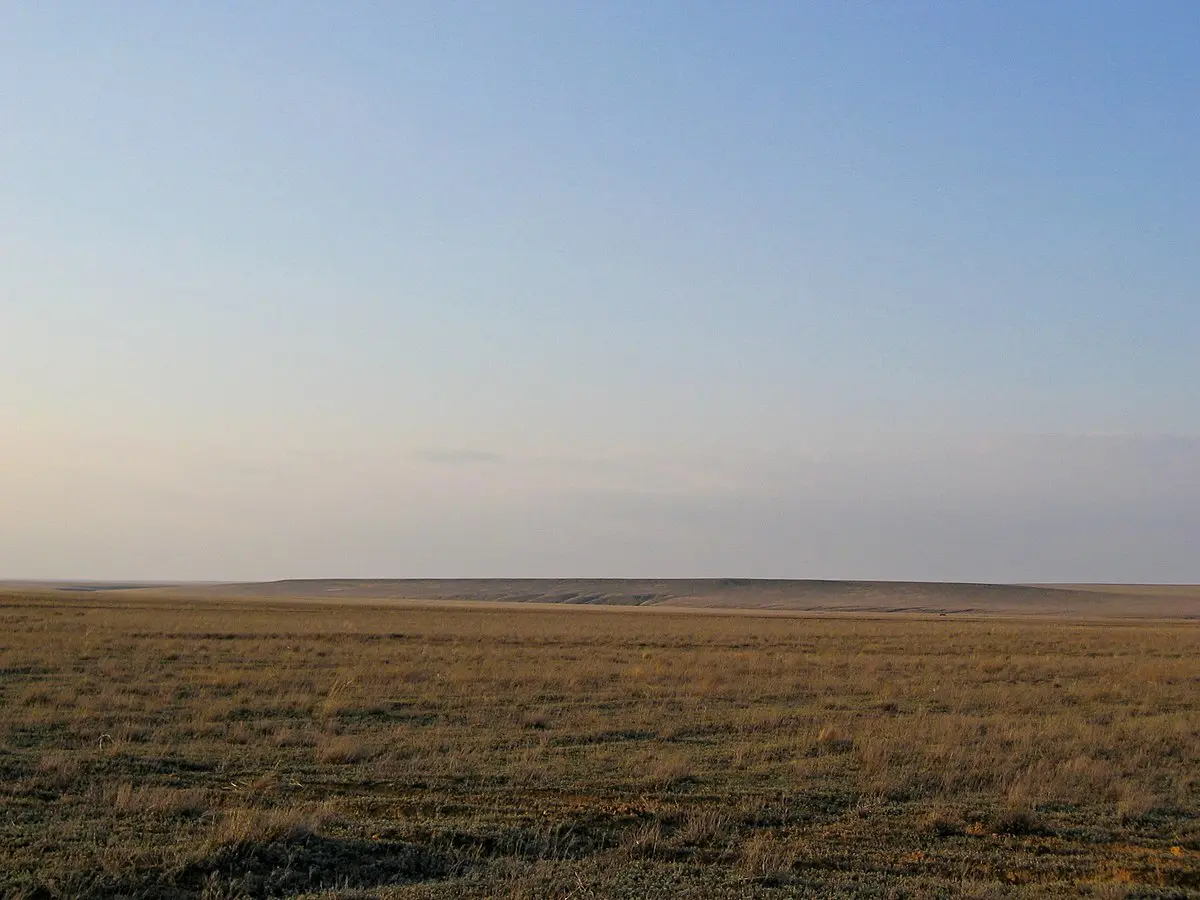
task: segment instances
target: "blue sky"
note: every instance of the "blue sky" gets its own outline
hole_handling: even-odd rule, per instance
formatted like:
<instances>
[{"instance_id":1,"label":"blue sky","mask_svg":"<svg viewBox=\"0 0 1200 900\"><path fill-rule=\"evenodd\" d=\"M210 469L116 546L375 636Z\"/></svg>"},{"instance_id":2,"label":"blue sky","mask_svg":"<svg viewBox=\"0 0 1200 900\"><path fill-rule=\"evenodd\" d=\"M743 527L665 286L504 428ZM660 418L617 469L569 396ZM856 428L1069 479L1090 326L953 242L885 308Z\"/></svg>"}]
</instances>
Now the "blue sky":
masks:
<instances>
[{"instance_id":1,"label":"blue sky","mask_svg":"<svg viewBox=\"0 0 1200 900\"><path fill-rule=\"evenodd\" d=\"M1014 580L1200 581L1200 177L1200 16L1194 3L547 3L11 3L0 16L0 455L0 576L154 578L429 575L736 575Z\"/></svg>"}]
</instances>

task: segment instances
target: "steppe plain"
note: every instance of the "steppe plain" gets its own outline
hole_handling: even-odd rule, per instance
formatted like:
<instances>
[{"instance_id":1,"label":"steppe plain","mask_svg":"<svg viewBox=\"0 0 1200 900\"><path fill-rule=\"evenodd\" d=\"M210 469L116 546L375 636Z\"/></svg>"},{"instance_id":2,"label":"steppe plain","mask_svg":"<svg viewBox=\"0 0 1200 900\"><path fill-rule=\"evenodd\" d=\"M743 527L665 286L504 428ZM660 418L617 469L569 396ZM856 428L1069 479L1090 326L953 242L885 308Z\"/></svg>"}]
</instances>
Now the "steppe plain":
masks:
<instances>
[{"instance_id":1,"label":"steppe plain","mask_svg":"<svg viewBox=\"0 0 1200 900\"><path fill-rule=\"evenodd\" d=\"M226 585L8 584L0 597L0 896L21 898L460 897L1200 897L1200 588L1181 586L1023 586L725 581L321 581Z\"/></svg>"}]
</instances>

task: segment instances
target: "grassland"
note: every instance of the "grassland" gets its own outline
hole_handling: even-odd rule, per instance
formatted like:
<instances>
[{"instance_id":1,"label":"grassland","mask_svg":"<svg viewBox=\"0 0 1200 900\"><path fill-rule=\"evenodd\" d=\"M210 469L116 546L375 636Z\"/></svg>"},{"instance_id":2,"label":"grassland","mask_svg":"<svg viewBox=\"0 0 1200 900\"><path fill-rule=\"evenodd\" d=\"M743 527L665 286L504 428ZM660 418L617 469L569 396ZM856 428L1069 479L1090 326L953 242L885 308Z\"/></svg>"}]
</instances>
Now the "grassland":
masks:
<instances>
[{"instance_id":1,"label":"grassland","mask_svg":"<svg viewBox=\"0 0 1200 900\"><path fill-rule=\"evenodd\" d=\"M749 616L600 608L308 604L31 590L0 593L0 895L19 898L454 897L836 896L919 897L1200 897L1200 623L1190 622L855 616Z\"/></svg>"},{"instance_id":2,"label":"grassland","mask_svg":"<svg viewBox=\"0 0 1200 900\"><path fill-rule=\"evenodd\" d=\"M160 591L187 599L200 597L289 601L312 600L341 603L377 603L395 600L434 602L460 600L499 602L733 609L793 612L906 612L957 615L1007 615L1082 618L1188 618L1200 621L1200 585L1033 585L786 579L612 579L318 579L226 584L161 586ZM95 587L75 584L76 590Z\"/></svg>"}]
</instances>

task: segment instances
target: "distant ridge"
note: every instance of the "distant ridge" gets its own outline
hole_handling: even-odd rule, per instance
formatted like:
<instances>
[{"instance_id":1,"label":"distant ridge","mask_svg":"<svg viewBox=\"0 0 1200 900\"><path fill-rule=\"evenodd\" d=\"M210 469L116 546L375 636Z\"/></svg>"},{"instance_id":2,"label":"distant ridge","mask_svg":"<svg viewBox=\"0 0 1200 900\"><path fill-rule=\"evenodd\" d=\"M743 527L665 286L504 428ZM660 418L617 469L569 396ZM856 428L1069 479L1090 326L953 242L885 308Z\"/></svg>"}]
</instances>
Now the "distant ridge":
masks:
<instances>
[{"instance_id":1,"label":"distant ridge","mask_svg":"<svg viewBox=\"0 0 1200 900\"><path fill-rule=\"evenodd\" d=\"M1200 585L1038 585L838 580L726 578L704 579L631 579L609 578L559 579L293 579L276 581L154 587L154 593L176 596L357 603L430 602L549 603L556 604L808 612L915 613L950 615L1036 615L1074 617L1159 617L1200 618ZM73 591L106 589L75 584Z\"/></svg>"}]
</instances>

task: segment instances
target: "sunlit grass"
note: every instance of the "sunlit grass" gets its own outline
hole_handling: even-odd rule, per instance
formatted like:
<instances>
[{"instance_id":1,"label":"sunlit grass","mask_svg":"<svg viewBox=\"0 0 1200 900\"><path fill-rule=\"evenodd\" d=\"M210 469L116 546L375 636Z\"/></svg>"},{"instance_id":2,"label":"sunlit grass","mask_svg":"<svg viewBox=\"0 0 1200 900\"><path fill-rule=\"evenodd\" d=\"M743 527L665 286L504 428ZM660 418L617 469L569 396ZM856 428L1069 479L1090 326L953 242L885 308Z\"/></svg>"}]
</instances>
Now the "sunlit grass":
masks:
<instances>
[{"instance_id":1,"label":"sunlit grass","mask_svg":"<svg viewBox=\"0 0 1200 900\"><path fill-rule=\"evenodd\" d=\"M13 595L0 599L0 757L6 818L0 840L0 894L55 889L65 896L213 896L264 895L353 886L405 896L517 896L585 888L598 896L665 891L833 891L889 883L949 896L1013 882L1016 866L1032 890L1083 891L1121 879L1146 889L1197 889L1200 794L1200 629L1189 623L710 616L617 610L279 606Z\"/></svg>"}]
</instances>

